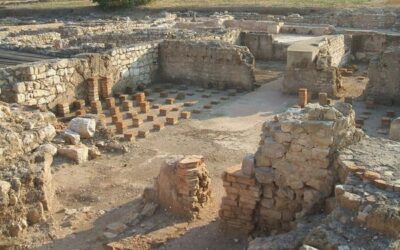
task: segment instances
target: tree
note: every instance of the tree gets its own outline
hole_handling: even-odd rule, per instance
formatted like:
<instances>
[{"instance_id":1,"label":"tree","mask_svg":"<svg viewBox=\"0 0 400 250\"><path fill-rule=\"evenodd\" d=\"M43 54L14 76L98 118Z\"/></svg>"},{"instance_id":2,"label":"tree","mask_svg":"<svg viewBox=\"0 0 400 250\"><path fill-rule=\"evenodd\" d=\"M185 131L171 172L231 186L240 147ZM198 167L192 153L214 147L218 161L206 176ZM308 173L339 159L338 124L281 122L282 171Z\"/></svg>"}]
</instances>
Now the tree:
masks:
<instances>
[{"instance_id":1,"label":"tree","mask_svg":"<svg viewBox=\"0 0 400 250\"><path fill-rule=\"evenodd\" d=\"M101 8L106 9L111 9L115 8L128 7L142 5L149 3L152 0L93 0L93 2L97 3Z\"/></svg>"}]
</instances>

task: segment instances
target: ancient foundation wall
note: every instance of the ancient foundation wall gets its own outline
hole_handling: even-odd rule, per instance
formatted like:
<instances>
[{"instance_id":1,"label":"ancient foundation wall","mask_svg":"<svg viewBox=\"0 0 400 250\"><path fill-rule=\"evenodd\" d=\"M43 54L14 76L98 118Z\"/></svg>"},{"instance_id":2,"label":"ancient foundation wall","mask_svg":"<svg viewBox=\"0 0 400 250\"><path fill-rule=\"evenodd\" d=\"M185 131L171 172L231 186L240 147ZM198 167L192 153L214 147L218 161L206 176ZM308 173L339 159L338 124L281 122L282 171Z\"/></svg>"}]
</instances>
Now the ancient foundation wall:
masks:
<instances>
[{"instance_id":1,"label":"ancient foundation wall","mask_svg":"<svg viewBox=\"0 0 400 250\"><path fill-rule=\"evenodd\" d=\"M392 104L400 105L400 81L399 77L400 57L400 48L389 48L380 54L380 56L370 62L368 70L369 81L365 90L364 89L364 94L366 98L371 98L377 103L388 105L394 105Z\"/></svg>"},{"instance_id":2,"label":"ancient foundation wall","mask_svg":"<svg viewBox=\"0 0 400 250\"><path fill-rule=\"evenodd\" d=\"M303 109L291 109L279 116L277 120L264 123L260 145L252 161L249 157L243 161L242 168L228 169L223 176L224 184L227 195L222 202L220 213L221 218L228 226L250 230L257 228L264 231L279 230L290 230L292 222L320 210L326 198L331 195L338 175L333 163L335 153L340 148L360 140L361 134L355 127L355 114L350 105L339 102L335 107L323 106L316 104L310 104Z\"/></svg>"},{"instance_id":3,"label":"ancient foundation wall","mask_svg":"<svg viewBox=\"0 0 400 250\"><path fill-rule=\"evenodd\" d=\"M290 46L287 44L279 43L274 40L274 36L272 34L261 32L242 32L242 45L248 47L250 51L256 59L267 60L286 60L287 48Z\"/></svg>"},{"instance_id":4,"label":"ancient foundation wall","mask_svg":"<svg viewBox=\"0 0 400 250\"><path fill-rule=\"evenodd\" d=\"M26 64L5 68L0 70L0 77L1 99L6 101L29 105L39 105L46 104L54 107L57 103L66 102L71 102L76 98L87 99L87 91L86 80L91 77L104 76L112 77L114 84L114 90L118 91L128 86L133 86L137 84L149 84L154 78L158 68L158 43L148 43L122 48L117 48L101 54L82 54L77 56L77 58L43 61L31 64Z\"/></svg>"},{"instance_id":5,"label":"ancient foundation wall","mask_svg":"<svg viewBox=\"0 0 400 250\"><path fill-rule=\"evenodd\" d=\"M246 47L236 46L226 43L214 41L204 42L192 41L167 40L160 44L160 62L161 78L167 81L178 83L186 83L208 87L246 89L252 89L255 80L254 73L254 57Z\"/></svg>"}]
</instances>

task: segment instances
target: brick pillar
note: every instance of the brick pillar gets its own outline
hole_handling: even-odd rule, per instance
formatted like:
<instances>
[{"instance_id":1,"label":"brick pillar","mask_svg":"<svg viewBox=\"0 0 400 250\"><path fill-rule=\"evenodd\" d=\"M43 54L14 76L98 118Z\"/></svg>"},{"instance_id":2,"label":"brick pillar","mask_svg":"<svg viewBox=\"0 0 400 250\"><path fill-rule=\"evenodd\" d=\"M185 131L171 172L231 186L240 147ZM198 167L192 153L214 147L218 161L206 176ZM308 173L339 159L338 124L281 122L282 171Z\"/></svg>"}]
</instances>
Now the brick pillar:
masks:
<instances>
[{"instance_id":1,"label":"brick pillar","mask_svg":"<svg viewBox=\"0 0 400 250\"><path fill-rule=\"evenodd\" d=\"M70 108L68 103L59 103L61 104L57 104L57 112L60 117L65 117L67 113L68 115L70 112Z\"/></svg>"},{"instance_id":2,"label":"brick pillar","mask_svg":"<svg viewBox=\"0 0 400 250\"><path fill-rule=\"evenodd\" d=\"M302 108L304 108L307 103L308 99L308 96L307 89L303 88L300 88L298 92L298 105Z\"/></svg>"},{"instance_id":3,"label":"brick pillar","mask_svg":"<svg viewBox=\"0 0 400 250\"><path fill-rule=\"evenodd\" d=\"M113 82L111 77L101 77L99 81L101 97L104 98L104 99L112 96L112 88Z\"/></svg>"},{"instance_id":4,"label":"brick pillar","mask_svg":"<svg viewBox=\"0 0 400 250\"><path fill-rule=\"evenodd\" d=\"M96 77L92 77L87 79L88 87L88 98L90 103L94 102L95 101L99 101L99 96L98 81Z\"/></svg>"}]
</instances>

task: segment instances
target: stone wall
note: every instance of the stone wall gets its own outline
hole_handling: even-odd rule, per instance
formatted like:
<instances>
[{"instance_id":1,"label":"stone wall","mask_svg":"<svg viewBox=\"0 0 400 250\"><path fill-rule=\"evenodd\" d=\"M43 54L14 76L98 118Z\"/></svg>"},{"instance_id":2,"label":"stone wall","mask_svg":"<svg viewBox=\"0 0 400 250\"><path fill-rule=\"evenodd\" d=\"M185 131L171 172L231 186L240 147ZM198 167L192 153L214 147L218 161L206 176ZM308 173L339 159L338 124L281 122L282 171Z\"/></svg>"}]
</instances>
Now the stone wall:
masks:
<instances>
[{"instance_id":1,"label":"stone wall","mask_svg":"<svg viewBox=\"0 0 400 250\"><path fill-rule=\"evenodd\" d=\"M239 38L240 33L238 30L226 29L206 29L186 30L158 28L159 29L154 29L140 30L132 32L113 32L82 36L75 39L71 39L68 44L70 46L79 46L85 43L101 43L110 44L112 43L119 47L137 43L168 39L214 40L219 40L235 44Z\"/></svg>"},{"instance_id":2,"label":"stone wall","mask_svg":"<svg viewBox=\"0 0 400 250\"><path fill-rule=\"evenodd\" d=\"M381 53L379 57L371 61L369 65L368 71L369 81L365 90L364 91L364 96L367 98L373 98L376 103L387 105L400 105L400 80L399 76L400 58L400 50L397 46L396 48L390 48Z\"/></svg>"},{"instance_id":3,"label":"stone wall","mask_svg":"<svg viewBox=\"0 0 400 250\"><path fill-rule=\"evenodd\" d=\"M0 77L1 99L6 101L29 105L39 105L46 104L53 108L58 103L67 102L71 102L75 99L87 99L87 91L86 80L91 77L104 76L112 77L114 84L113 91L120 91L129 86L133 87L138 84L148 84L154 79L158 68L158 43L147 43L145 44L140 44L129 47L118 48L99 54L83 54L79 55L75 58L58 60L42 61L31 64L26 64L5 68L0 70Z\"/></svg>"},{"instance_id":4,"label":"stone wall","mask_svg":"<svg viewBox=\"0 0 400 250\"><path fill-rule=\"evenodd\" d=\"M246 47L236 46L226 43L214 41L203 42L199 41L190 41L168 40L160 44L160 60L161 78L170 82L200 85L207 87L247 89L252 89L255 80L254 73L254 57Z\"/></svg>"},{"instance_id":5,"label":"stone wall","mask_svg":"<svg viewBox=\"0 0 400 250\"><path fill-rule=\"evenodd\" d=\"M338 149L360 140L362 133L355 129L355 114L350 105L339 103L333 107L310 104L303 109L290 109L285 113L278 116L277 120L264 123L259 149L255 152L254 160L246 160L242 165L242 169L236 169L233 174L228 171L224 176L224 186L228 195L222 201L220 216L230 226L251 230L252 226L264 231L281 230L289 230L293 222L319 210L327 197L331 196L338 174L333 164L335 154Z\"/></svg>"},{"instance_id":6,"label":"stone wall","mask_svg":"<svg viewBox=\"0 0 400 250\"><path fill-rule=\"evenodd\" d=\"M228 28L241 29L239 30L245 31L262 32L266 32L272 34L276 34L280 32L281 26L284 24L280 22L268 21L267 21L245 20L227 20L224 22L224 26Z\"/></svg>"},{"instance_id":7,"label":"stone wall","mask_svg":"<svg viewBox=\"0 0 400 250\"><path fill-rule=\"evenodd\" d=\"M56 119L53 113L27 109L13 105L12 107L4 103L0 103L0 205L0 248L7 246L7 241L2 235L14 237L21 236L22 232L30 226L45 221L45 212L51 209L53 193L51 182L51 171L50 166L52 162L52 157L57 151L56 147L48 143L56 136L56 131L53 125Z\"/></svg>"},{"instance_id":8,"label":"stone wall","mask_svg":"<svg viewBox=\"0 0 400 250\"><path fill-rule=\"evenodd\" d=\"M389 34L380 32L366 31L346 31L345 34L351 36L351 51L354 58L357 61L367 62L377 56L386 49L392 46L400 46L400 36L396 34Z\"/></svg>"},{"instance_id":9,"label":"stone wall","mask_svg":"<svg viewBox=\"0 0 400 250\"><path fill-rule=\"evenodd\" d=\"M317 94L320 92L325 92L334 97L337 93L337 89L341 87L341 78L340 73L337 67L343 64L347 61L347 55L344 42L344 35L336 35L332 36L320 37L295 43L289 46L287 56L287 65L284 77L283 90L285 93L296 94L299 88L306 88L313 94Z\"/></svg>"},{"instance_id":10,"label":"stone wall","mask_svg":"<svg viewBox=\"0 0 400 250\"><path fill-rule=\"evenodd\" d=\"M250 51L256 59L267 60L286 60L286 55L289 44L281 43L277 42L272 34L260 32L242 32L241 37L242 35L242 45L248 47Z\"/></svg>"}]
</instances>

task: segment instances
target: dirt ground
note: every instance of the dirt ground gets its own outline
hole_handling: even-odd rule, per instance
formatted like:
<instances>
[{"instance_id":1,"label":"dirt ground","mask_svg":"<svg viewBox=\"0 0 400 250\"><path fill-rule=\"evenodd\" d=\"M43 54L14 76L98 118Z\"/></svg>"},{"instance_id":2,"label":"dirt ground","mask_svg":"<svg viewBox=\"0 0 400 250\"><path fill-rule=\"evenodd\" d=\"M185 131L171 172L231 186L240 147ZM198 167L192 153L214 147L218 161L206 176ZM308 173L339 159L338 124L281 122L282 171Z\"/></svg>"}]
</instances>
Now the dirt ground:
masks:
<instances>
[{"instance_id":1,"label":"dirt ground","mask_svg":"<svg viewBox=\"0 0 400 250\"><path fill-rule=\"evenodd\" d=\"M58 204L53 208L55 212L49 236L55 240L37 249L102 249L103 244L110 240L101 238L108 224L115 222L120 222L128 225L128 229L119 237L122 238L137 234L147 234L165 228L184 225L183 235L159 246L158 249L244 249L248 240L236 232L226 232L221 228L218 218L219 202L224 194L221 175L225 168L240 163L245 153L254 153L258 145L262 123L296 103L296 97L282 96L280 89L282 78L263 85L255 91L241 94L227 101L208 112L197 115L194 119L182 121L177 125L152 134L147 139L140 139L129 145L126 153L104 153L102 157L81 165L73 165L57 158L54 164L54 181ZM213 203L201 215L201 219L190 223L159 208L154 216L142 219L139 224L134 224L141 206L139 199L145 187L153 184L153 180L157 175L162 162L168 155L177 155L203 154L212 179Z\"/></svg>"}]
</instances>

